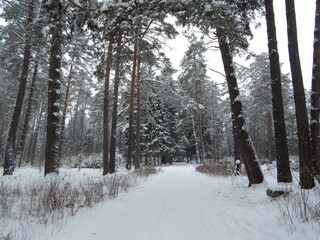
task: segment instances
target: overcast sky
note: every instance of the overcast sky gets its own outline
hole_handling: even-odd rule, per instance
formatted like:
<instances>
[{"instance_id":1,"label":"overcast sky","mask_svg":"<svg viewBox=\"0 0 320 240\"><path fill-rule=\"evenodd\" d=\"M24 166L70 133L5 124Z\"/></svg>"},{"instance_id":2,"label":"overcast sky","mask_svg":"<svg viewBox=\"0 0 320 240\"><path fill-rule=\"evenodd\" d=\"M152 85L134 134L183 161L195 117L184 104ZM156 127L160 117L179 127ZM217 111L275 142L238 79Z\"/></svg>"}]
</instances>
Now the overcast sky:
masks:
<instances>
[{"instance_id":1,"label":"overcast sky","mask_svg":"<svg viewBox=\"0 0 320 240\"><path fill-rule=\"evenodd\" d=\"M315 8L315 0L295 0L298 31L298 36L300 55L304 81L304 87L309 90L311 85L312 67L313 39ZM287 44L288 46L287 37L285 7L285 0L274 0L274 7L276 19L277 29L278 45L280 57L280 61L284 63L283 70L282 68L283 73L289 73L290 69ZM176 68L178 68L184 53L188 47L188 41L180 34L176 40L167 42L171 48L167 53ZM258 29L253 29L254 38L251 42L249 50L259 53L268 51L267 40L267 36L265 18L261 18L261 22L262 26ZM215 53L211 52L207 53L208 67L223 72L223 65L222 67L220 52ZM219 82L224 81L224 79L218 74L209 71L210 77ZM236 57L235 61L244 65L248 65L249 63L242 59Z\"/></svg>"}]
</instances>

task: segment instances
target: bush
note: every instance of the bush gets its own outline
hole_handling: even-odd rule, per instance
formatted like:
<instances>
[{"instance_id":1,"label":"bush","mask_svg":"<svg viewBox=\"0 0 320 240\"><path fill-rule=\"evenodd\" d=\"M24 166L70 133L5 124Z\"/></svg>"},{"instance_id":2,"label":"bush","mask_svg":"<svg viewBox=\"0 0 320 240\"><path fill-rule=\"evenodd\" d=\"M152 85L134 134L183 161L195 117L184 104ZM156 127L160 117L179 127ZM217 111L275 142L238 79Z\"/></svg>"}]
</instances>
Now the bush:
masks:
<instances>
[{"instance_id":1,"label":"bush","mask_svg":"<svg viewBox=\"0 0 320 240\"><path fill-rule=\"evenodd\" d=\"M320 225L320 201L319 197L320 193L320 188L318 186L313 189L309 190L302 189L293 191L291 193L278 198L277 199L278 208L282 216L282 219L287 226L289 226L291 230L295 228L296 225L302 223L300 222L312 221L316 222Z\"/></svg>"},{"instance_id":2,"label":"bush","mask_svg":"<svg viewBox=\"0 0 320 240\"><path fill-rule=\"evenodd\" d=\"M223 164L215 163L217 164L203 165L198 165L196 168L197 171L203 173L211 175L224 176L229 176L233 174L234 169L231 169L229 166L231 165Z\"/></svg>"}]
</instances>

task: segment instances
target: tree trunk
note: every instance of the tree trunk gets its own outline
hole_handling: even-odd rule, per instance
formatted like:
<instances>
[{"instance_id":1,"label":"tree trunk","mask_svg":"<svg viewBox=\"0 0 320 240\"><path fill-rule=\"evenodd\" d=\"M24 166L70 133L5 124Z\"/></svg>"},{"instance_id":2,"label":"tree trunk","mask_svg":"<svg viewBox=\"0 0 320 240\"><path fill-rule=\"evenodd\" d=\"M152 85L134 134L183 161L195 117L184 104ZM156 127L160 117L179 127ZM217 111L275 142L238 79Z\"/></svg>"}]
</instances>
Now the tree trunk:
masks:
<instances>
[{"instance_id":1,"label":"tree trunk","mask_svg":"<svg viewBox=\"0 0 320 240\"><path fill-rule=\"evenodd\" d=\"M267 132L268 144L268 156L267 156L270 163L274 160L273 155L273 140L272 123L271 114L269 110L268 111L266 117Z\"/></svg>"},{"instance_id":2,"label":"tree trunk","mask_svg":"<svg viewBox=\"0 0 320 240\"><path fill-rule=\"evenodd\" d=\"M45 170L44 175L52 173L59 173L59 151L60 129L59 123L60 121L60 107L59 103L60 97L60 78L61 56L61 47L62 29L60 16L62 9L62 4L57 4L55 11L56 11L51 42L50 59L48 89L48 101L47 122L46 137L45 160Z\"/></svg>"},{"instance_id":3,"label":"tree trunk","mask_svg":"<svg viewBox=\"0 0 320 240\"><path fill-rule=\"evenodd\" d=\"M313 164L311 156L311 148L308 119L305 96L299 55L296 23L295 10L294 0L286 0L287 29L288 37L288 43L289 57L292 77L294 96L296 114L297 124L298 140L299 144L300 182L301 188L306 189L314 188Z\"/></svg>"},{"instance_id":4,"label":"tree trunk","mask_svg":"<svg viewBox=\"0 0 320 240\"><path fill-rule=\"evenodd\" d=\"M69 142L74 143L76 143L79 138L79 127L78 123L80 122L80 112L81 110L80 105L80 101L83 96L83 90L81 87L78 92L77 101L75 105L74 113L73 117L71 114L70 123L72 123L70 129L71 129L71 133L69 137ZM72 145L70 148L68 153L72 155L76 155L78 153L77 144L72 144ZM66 153L67 155L67 152Z\"/></svg>"},{"instance_id":5,"label":"tree trunk","mask_svg":"<svg viewBox=\"0 0 320 240\"><path fill-rule=\"evenodd\" d=\"M45 106L44 101L42 101L40 105L40 108L34 118L31 136L28 149L28 154L27 158L29 159L31 167L32 166L34 165L34 161L36 148L39 130L40 130L40 124L43 113Z\"/></svg>"},{"instance_id":6,"label":"tree trunk","mask_svg":"<svg viewBox=\"0 0 320 240\"><path fill-rule=\"evenodd\" d=\"M141 64L140 60L138 57L137 66L137 79L136 84L137 82L137 103L136 130L136 141L135 154L134 163L135 169L136 169L140 168L141 158L141 152L140 139L141 135L140 131L141 119L141 72L140 68Z\"/></svg>"},{"instance_id":7,"label":"tree trunk","mask_svg":"<svg viewBox=\"0 0 320 240\"><path fill-rule=\"evenodd\" d=\"M320 182L320 145L319 116L320 106L319 102L320 98L320 0L317 0L316 3L315 29L314 32L314 41L313 64L313 75L312 79L311 100L311 121L310 125L311 133L312 155L314 163L315 171L315 175L316 179Z\"/></svg>"},{"instance_id":8,"label":"tree trunk","mask_svg":"<svg viewBox=\"0 0 320 240\"><path fill-rule=\"evenodd\" d=\"M60 151L59 152L59 159L61 159L62 155L63 144L65 136L65 125L67 110L69 102L69 96L70 92L72 75L73 67L73 62L70 67L68 79L66 91L64 103L62 116L61 125L60 135L59 146ZM73 61L74 57L73 59L72 57L72 63Z\"/></svg>"},{"instance_id":9,"label":"tree trunk","mask_svg":"<svg viewBox=\"0 0 320 240\"><path fill-rule=\"evenodd\" d=\"M112 120L111 130L110 147L110 158L109 169L109 173L114 173L115 171L116 151L116 140L117 122L118 102L119 83L120 81L121 69L120 64L121 66L121 53L122 33L120 32L118 33L117 48L115 66L114 88L113 99Z\"/></svg>"},{"instance_id":10,"label":"tree trunk","mask_svg":"<svg viewBox=\"0 0 320 240\"><path fill-rule=\"evenodd\" d=\"M26 88L30 60L31 52L31 40L29 36L26 36L26 40L24 50L23 63L20 80L19 87L14 110L11 120L5 150L3 175L12 175L14 171L15 152L15 148L16 136L20 119L23 102ZM32 23L34 15L34 1L30 1L28 8L28 16L27 20L28 24Z\"/></svg>"},{"instance_id":11,"label":"tree trunk","mask_svg":"<svg viewBox=\"0 0 320 240\"><path fill-rule=\"evenodd\" d=\"M270 64L271 83L272 95L273 119L275 135L276 158L277 160L277 178L278 182L292 182L292 177L290 169L289 159L286 130L284 114L283 99L282 95L281 74L280 63L278 51L275 21L273 7L273 0L266 0L265 2L268 39L269 56Z\"/></svg>"},{"instance_id":12,"label":"tree trunk","mask_svg":"<svg viewBox=\"0 0 320 240\"><path fill-rule=\"evenodd\" d=\"M196 123L198 131L197 140L198 138L198 146L199 154L200 160L199 158L200 163L203 163L205 158L204 148L202 130L202 112L200 108L200 101L201 95L200 97L201 90L199 89L200 81L198 80L196 80L195 85L195 92L196 110Z\"/></svg>"},{"instance_id":13,"label":"tree trunk","mask_svg":"<svg viewBox=\"0 0 320 240\"><path fill-rule=\"evenodd\" d=\"M129 114L129 120L128 139L128 151L127 155L126 168L129 169L131 168L132 160L132 155L134 143L134 138L133 140L134 134L134 127L133 123L134 115L134 97L136 76L137 68L137 64L138 44L138 39L135 39L134 44L133 60L132 71L131 82L130 91L130 95Z\"/></svg>"},{"instance_id":14,"label":"tree trunk","mask_svg":"<svg viewBox=\"0 0 320 240\"><path fill-rule=\"evenodd\" d=\"M234 160L237 161L235 160L240 160L240 148L238 132L236 127L236 123L234 114L232 112L232 130L234 146Z\"/></svg>"},{"instance_id":15,"label":"tree trunk","mask_svg":"<svg viewBox=\"0 0 320 240\"><path fill-rule=\"evenodd\" d=\"M37 77L38 69L38 62L36 59L34 69L32 80L30 88L30 92L28 97L26 113L25 117L22 131L20 139L19 147L17 153L18 167L22 166L21 165L22 155L23 157L24 151L25 141L29 126L30 117L31 113L33 98L36 85L35 87L35 85Z\"/></svg>"},{"instance_id":16,"label":"tree trunk","mask_svg":"<svg viewBox=\"0 0 320 240\"><path fill-rule=\"evenodd\" d=\"M110 76L112 61L112 55L113 45L111 41L109 41L106 63L105 81L104 92L104 99L103 120L103 170L103 175L106 175L109 171L109 119L109 96L110 80Z\"/></svg>"},{"instance_id":17,"label":"tree trunk","mask_svg":"<svg viewBox=\"0 0 320 240\"><path fill-rule=\"evenodd\" d=\"M191 113L192 123L192 127L195 144L196 156L196 163L199 164L200 164L201 161L200 154L199 146L198 141L199 143L198 138L196 132L196 130L194 118L192 114Z\"/></svg>"},{"instance_id":18,"label":"tree trunk","mask_svg":"<svg viewBox=\"0 0 320 240\"><path fill-rule=\"evenodd\" d=\"M249 185L254 184L263 183L263 174L260 168L259 161L256 154L252 141L247 130L242 107L242 103L239 97L239 91L233 65L233 61L232 57L226 37L221 29L217 28L217 35L219 44L219 48L221 53L222 58L230 96L231 108L232 114L234 114L236 127L239 138L239 141L242 157L246 167L249 181Z\"/></svg>"}]
</instances>

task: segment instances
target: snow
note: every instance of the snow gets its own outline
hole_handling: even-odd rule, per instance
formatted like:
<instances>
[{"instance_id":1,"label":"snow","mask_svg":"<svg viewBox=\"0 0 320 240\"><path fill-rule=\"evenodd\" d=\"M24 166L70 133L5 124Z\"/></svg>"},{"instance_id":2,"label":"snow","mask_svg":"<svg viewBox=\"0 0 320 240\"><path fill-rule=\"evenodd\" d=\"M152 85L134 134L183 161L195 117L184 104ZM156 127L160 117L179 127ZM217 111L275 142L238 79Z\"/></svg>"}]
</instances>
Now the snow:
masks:
<instances>
[{"instance_id":1,"label":"snow","mask_svg":"<svg viewBox=\"0 0 320 240\"><path fill-rule=\"evenodd\" d=\"M195 166L181 164L163 167L160 173L151 176L145 181L140 182L138 186L125 193L120 194L118 198L101 203L92 208L88 208L80 211L75 216L58 225L54 231L47 224L46 231L33 230L33 240L103 240L107 239L118 240L176 240L180 239L189 240L215 239L220 240L283 240L287 239L296 240L315 240L320 239L320 232L318 226L305 223L301 223L298 228L293 231L288 230L281 220L281 216L278 210L277 203L266 196L266 183L247 188L247 176L232 176L226 177L205 175L195 171ZM275 182L275 174L268 174L269 182ZM88 176L88 172L84 171L76 176L79 182L82 174ZM101 170L96 170L92 176L100 176ZM7 178L10 182L18 176ZM68 177L75 176L69 173ZM24 177L29 177L26 173Z\"/></svg>"}]
</instances>

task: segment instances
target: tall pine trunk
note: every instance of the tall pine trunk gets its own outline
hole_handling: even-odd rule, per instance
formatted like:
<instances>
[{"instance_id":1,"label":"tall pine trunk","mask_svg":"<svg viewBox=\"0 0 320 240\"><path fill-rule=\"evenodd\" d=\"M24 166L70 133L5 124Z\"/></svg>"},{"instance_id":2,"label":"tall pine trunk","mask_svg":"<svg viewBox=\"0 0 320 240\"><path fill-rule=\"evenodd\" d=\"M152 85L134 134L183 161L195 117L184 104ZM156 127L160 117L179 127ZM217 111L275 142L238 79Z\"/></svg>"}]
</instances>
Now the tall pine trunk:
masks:
<instances>
[{"instance_id":1,"label":"tall pine trunk","mask_svg":"<svg viewBox=\"0 0 320 240\"><path fill-rule=\"evenodd\" d=\"M137 79L136 83L137 85L137 102L136 129L136 141L135 154L134 163L135 169L136 169L140 168L141 160L141 147L140 143L141 131L140 133L141 125L141 67L141 63L139 58L138 56L137 65Z\"/></svg>"},{"instance_id":2,"label":"tall pine trunk","mask_svg":"<svg viewBox=\"0 0 320 240\"><path fill-rule=\"evenodd\" d=\"M111 128L110 149L110 156L109 169L109 173L114 173L115 171L116 151L116 138L118 110L118 98L119 86L121 71L121 51L122 37L122 33L120 32L119 31L118 36L116 52L115 70L114 85L113 101L112 118Z\"/></svg>"},{"instance_id":3,"label":"tall pine trunk","mask_svg":"<svg viewBox=\"0 0 320 240\"><path fill-rule=\"evenodd\" d=\"M218 41L224 67L227 82L231 105L231 110L234 115L237 133L238 133L239 143L243 160L247 171L249 182L249 186L252 184L258 184L263 182L263 174L260 168L259 162L251 139L247 130L241 101L239 98L239 91L233 65L232 53L230 52L229 45L227 41L226 37L223 33L222 29L217 28L217 33Z\"/></svg>"},{"instance_id":4,"label":"tall pine trunk","mask_svg":"<svg viewBox=\"0 0 320 240\"><path fill-rule=\"evenodd\" d=\"M23 62L20 80L18 92L13 113L10 124L9 129L5 150L4 161L4 166L3 175L9 175L13 174L14 170L15 155L15 151L16 136L20 119L23 102L26 89L27 80L31 53L31 41L30 36L26 36L26 40L24 50ZM34 0L29 0L28 12L27 23L29 26L32 22L34 17Z\"/></svg>"},{"instance_id":5,"label":"tall pine trunk","mask_svg":"<svg viewBox=\"0 0 320 240\"><path fill-rule=\"evenodd\" d=\"M73 62L74 58L72 58L72 63L70 67L68 78L64 103L63 107L63 111L62 115L61 124L60 128L61 128L60 132L59 149L60 149L59 154L59 159L63 158L62 157L62 154L63 146L65 135L65 124L67 112L69 101L69 99L71 84L72 77L73 65L74 67Z\"/></svg>"},{"instance_id":6,"label":"tall pine trunk","mask_svg":"<svg viewBox=\"0 0 320 240\"><path fill-rule=\"evenodd\" d=\"M265 0L266 17L268 38L269 57L270 63L271 84L272 94L273 119L275 135L276 158L277 162L277 178L278 182L292 182L292 177L290 169L286 130L284 114L283 99L282 95L281 74L280 63L278 51L277 41L275 20L273 6L273 0Z\"/></svg>"},{"instance_id":7,"label":"tall pine trunk","mask_svg":"<svg viewBox=\"0 0 320 240\"><path fill-rule=\"evenodd\" d=\"M236 160L240 160L240 147L238 133L236 126L236 124L234 114L232 114L232 130L234 146L234 147L233 151L234 157L235 162Z\"/></svg>"},{"instance_id":8,"label":"tall pine trunk","mask_svg":"<svg viewBox=\"0 0 320 240\"><path fill-rule=\"evenodd\" d=\"M46 136L45 159L45 170L44 175L52 173L59 173L59 167L60 163L59 158L59 151L60 129L60 106L59 102L60 98L60 78L61 56L61 47L62 29L60 16L63 9L62 5L59 2L52 11L55 11L54 15L55 17L53 25L52 34L50 54L50 59L48 89L48 100L47 121Z\"/></svg>"},{"instance_id":9,"label":"tall pine trunk","mask_svg":"<svg viewBox=\"0 0 320 240\"><path fill-rule=\"evenodd\" d=\"M294 95L295 107L297 123L298 141L299 145L300 181L301 188L305 189L309 189L314 187L313 164L311 154L311 147L309 129L308 119L305 96L300 61L298 46L297 31L294 0L286 0L287 31L288 37L288 44L289 56L292 78Z\"/></svg>"},{"instance_id":10,"label":"tall pine trunk","mask_svg":"<svg viewBox=\"0 0 320 240\"><path fill-rule=\"evenodd\" d=\"M34 165L35 155L38 137L40 129L41 119L45 108L45 104L43 100L40 104L40 108L39 109L34 117L34 119L32 129L32 133L30 138L30 142L29 142L27 158L29 159L31 167L32 166Z\"/></svg>"},{"instance_id":11,"label":"tall pine trunk","mask_svg":"<svg viewBox=\"0 0 320 240\"><path fill-rule=\"evenodd\" d=\"M138 44L138 39L136 38L134 42L133 62L132 67L131 81L130 92L129 114L129 119L128 138L128 151L127 155L126 168L130 170L132 162L132 157L134 142L134 126L133 122L134 116L134 105L135 85L137 68L137 64Z\"/></svg>"},{"instance_id":12,"label":"tall pine trunk","mask_svg":"<svg viewBox=\"0 0 320 240\"><path fill-rule=\"evenodd\" d=\"M320 106L319 102L320 98L320 0L317 0L316 3L315 29L314 32L314 41L313 64L313 74L312 78L311 101L311 121L310 125L311 133L312 155L314 163L315 171L315 176L320 183L320 145L319 116Z\"/></svg>"},{"instance_id":13,"label":"tall pine trunk","mask_svg":"<svg viewBox=\"0 0 320 240\"><path fill-rule=\"evenodd\" d=\"M109 41L107 53L106 66L105 78L104 91L104 98L103 119L103 175L106 175L109 171L109 96L110 80L110 76L112 61L112 55L113 45L111 41Z\"/></svg>"},{"instance_id":14,"label":"tall pine trunk","mask_svg":"<svg viewBox=\"0 0 320 240\"><path fill-rule=\"evenodd\" d=\"M38 69L38 60L36 60L35 63L34 70L32 78L32 80L30 88L30 92L28 97L27 106L24 122L22 131L19 143L19 145L17 153L18 166L20 167L23 155L24 155L24 151L26 136L29 128L29 124L32 107L32 105L35 89L36 86L35 85L37 77Z\"/></svg>"}]
</instances>

